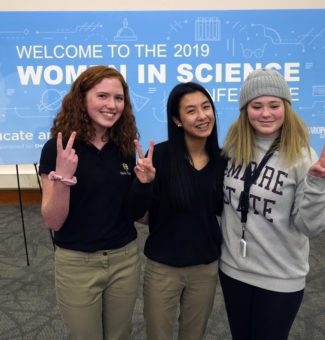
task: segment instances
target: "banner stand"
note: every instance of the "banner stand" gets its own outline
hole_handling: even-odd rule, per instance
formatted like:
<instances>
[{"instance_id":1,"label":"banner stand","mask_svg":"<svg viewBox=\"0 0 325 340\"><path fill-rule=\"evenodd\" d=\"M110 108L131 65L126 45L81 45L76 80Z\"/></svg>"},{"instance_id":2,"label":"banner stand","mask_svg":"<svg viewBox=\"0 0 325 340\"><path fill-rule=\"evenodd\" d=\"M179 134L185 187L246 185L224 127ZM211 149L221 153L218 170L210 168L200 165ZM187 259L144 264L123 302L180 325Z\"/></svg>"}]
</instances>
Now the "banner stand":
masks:
<instances>
[{"instance_id":1,"label":"banner stand","mask_svg":"<svg viewBox=\"0 0 325 340\"><path fill-rule=\"evenodd\" d=\"M22 227L24 239L25 250L27 265L28 266L30 265L29 260L28 250L27 243L25 228L24 218L22 202L21 194L21 190L19 176L18 164L16 164L16 172L18 188L19 197L20 211L21 215Z\"/></svg>"},{"instance_id":2,"label":"banner stand","mask_svg":"<svg viewBox=\"0 0 325 340\"><path fill-rule=\"evenodd\" d=\"M24 241L26 260L27 266L30 266L28 250L26 234L24 218L23 208L21 190L19 176L19 168L17 163L16 166L16 171L18 190L19 198L19 202L21 217L22 226ZM42 189L37 169L37 163L34 163L34 166L37 178L39 189L42 195ZM49 231L53 247L54 251L55 247L53 235L51 230L49 228Z\"/></svg>"}]
</instances>

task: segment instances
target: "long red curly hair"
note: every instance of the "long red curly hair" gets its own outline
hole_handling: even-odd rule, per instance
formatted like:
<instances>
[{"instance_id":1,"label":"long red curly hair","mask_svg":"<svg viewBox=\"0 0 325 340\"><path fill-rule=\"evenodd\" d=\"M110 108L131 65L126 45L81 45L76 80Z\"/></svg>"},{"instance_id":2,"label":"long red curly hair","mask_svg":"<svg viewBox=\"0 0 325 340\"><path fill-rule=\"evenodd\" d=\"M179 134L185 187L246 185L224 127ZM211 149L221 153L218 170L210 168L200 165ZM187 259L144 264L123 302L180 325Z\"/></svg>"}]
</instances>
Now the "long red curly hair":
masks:
<instances>
[{"instance_id":1,"label":"long red curly hair","mask_svg":"<svg viewBox=\"0 0 325 340\"><path fill-rule=\"evenodd\" d=\"M104 66L94 66L88 68L77 77L72 86L69 92L63 99L61 108L54 120L51 130L51 136L55 138L60 131L64 141L67 141L72 131L77 131L77 140L81 140L85 142L91 141L95 135L95 130L89 117L86 108L86 93L105 78L117 78L121 83L124 93L124 109L123 113L117 122L109 129L107 137L117 145L123 154L128 155L135 155L134 139L139 138L139 134L136 125L131 103L128 86L122 74L112 67Z\"/></svg>"}]
</instances>

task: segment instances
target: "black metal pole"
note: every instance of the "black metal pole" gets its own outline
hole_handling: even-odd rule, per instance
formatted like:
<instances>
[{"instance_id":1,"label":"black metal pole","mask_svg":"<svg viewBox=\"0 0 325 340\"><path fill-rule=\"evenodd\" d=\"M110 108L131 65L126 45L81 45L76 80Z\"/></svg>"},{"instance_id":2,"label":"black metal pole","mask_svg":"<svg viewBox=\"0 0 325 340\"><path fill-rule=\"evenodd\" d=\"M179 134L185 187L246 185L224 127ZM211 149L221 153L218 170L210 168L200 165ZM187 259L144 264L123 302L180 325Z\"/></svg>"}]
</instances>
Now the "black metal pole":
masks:
<instances>
[{"instance_id":1,"label":"black metal pole","mask_svg":"<svg viewBox=\"0 0 325 340\"><path fill-rule=\"evenodd\" d=\"M22 201L21 194L21 190L19 177L18 164L16 164L16 170L18 189L19 197L20 209L21 215L22 225L24 240L26 257L27 265L28 266L30 265L29 260L27 244L24 219Z\"/></svg>"}]
</instances>

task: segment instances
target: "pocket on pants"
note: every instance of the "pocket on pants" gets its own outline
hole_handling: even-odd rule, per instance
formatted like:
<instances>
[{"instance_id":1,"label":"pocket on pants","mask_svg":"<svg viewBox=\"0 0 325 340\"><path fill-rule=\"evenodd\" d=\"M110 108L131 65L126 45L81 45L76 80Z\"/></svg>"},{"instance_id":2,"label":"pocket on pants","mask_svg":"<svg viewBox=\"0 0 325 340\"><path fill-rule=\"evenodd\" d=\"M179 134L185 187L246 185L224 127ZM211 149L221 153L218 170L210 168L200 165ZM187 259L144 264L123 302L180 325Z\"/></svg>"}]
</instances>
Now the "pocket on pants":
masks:
<instances>
[{"instance_id":1,"label":"pocket on pants","mask_svg":"<svg viewBox=\"0 0 325 340\"><path fill-rule=\"evenodd\" d=\"M93 304L100 297L101 287L96 283L101 281L101 273L98 266L94 266L89 262L87 253L59 248L57 248L55 254L55 282L57 298L60 303L70 306L83 306Z\"/></svg>"},{"instance_id":2,"label":"pocket on pants","mask_svg":"<svg viewBox=\"0 0 325 340\"><path fill-rule=\"evenodd\" d=\"M131 293L137 291L139 283L141 266L139 250L137 244L132 242L132 244L126 246L124 250L114 254L111 259L111 265L109 269L110 274L114 279L114 285L115 289L119 289L128 291Z\"/></svg>"}]
</instances>

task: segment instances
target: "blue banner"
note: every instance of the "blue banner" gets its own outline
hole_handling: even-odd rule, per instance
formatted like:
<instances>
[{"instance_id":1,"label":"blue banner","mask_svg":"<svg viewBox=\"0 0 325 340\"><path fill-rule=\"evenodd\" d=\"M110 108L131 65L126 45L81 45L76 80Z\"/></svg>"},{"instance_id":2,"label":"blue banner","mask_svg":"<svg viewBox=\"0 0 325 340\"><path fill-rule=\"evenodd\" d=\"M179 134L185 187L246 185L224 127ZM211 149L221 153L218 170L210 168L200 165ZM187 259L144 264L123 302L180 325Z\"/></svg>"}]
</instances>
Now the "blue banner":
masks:
<instances>
[{"instance_id":1,"label":"blue banner","mask_svg":"<svg viewBox=\"0 0 325 340\"><path fill-rule=\"evenodd\" d=\"M51 12L0 12L0 164L18 164L38 162L41 148L49 137L49 130L63 98L76 77L89 66L102 64L114 66L125 76L129 85L133 107L141 137L141 143L145 150L151 138L157 143L167 138L166 116L166 100L171 89L179 82L196 81L206 87L214 100L218 114L219 133L221 145L228 127L238 116L238 97L241 84L251 70L262 67L277 69L287 79L292 94L294 107L308 125L312 145L319 154L325 141L325 10L258 10L236 11L181 11Z\"/></svg>"}]
</instances>

